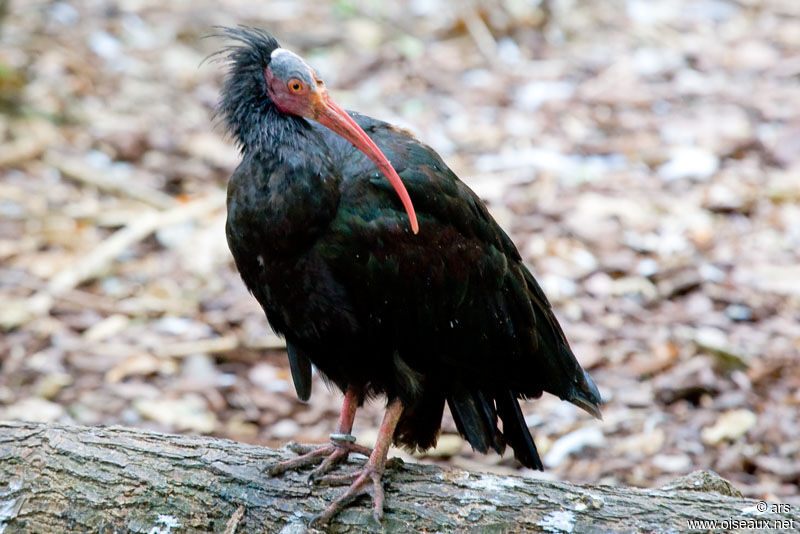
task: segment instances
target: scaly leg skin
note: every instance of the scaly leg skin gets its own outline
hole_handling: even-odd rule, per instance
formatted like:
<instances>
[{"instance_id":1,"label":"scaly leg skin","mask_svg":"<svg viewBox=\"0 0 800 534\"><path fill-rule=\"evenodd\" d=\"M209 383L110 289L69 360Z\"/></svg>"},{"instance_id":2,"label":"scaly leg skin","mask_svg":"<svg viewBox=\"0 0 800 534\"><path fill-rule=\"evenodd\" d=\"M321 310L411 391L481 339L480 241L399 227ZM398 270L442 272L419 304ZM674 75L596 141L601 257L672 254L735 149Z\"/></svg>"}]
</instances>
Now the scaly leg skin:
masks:
<instances>
[{"instance_id":1,"label":"scaly leg skin","mask_svg":"<svg viewBox=\"0 0 800 534\"><path fill-rule=\"evenodd\" d=\"M309 474L309 480L314 481L331 470L338 464L347 459L351 451L370 456L371 450L355 443L350 435L357 407L357 393L352 389L348 389L345 394L342 409L337 427L336 433L331 435L331 442L327 445L318 448L294 458L279 463L268 470L269 476L275 476L291 470L297 470L310 465L321 464Z\"/></svg>"},{"instance_id":2,"label":"scaly leg skin","mask_svg":"<svg viewBox=\"0 0 800 534\"><path fill-rule=\"evenodd\" d=\"M352 482L348 490L311 521L311 526L318 527L323 527L349 504L362 494L369 493L371 487L373 499L373 516L379 525L383 516L383 506L385 495L381 477L385 470L388 451L392 441L395 429L403 409L400 400L394 400L387 407L379 432L376 444L368 460L363 467L351 475L335 476L328 476L322 482L327 485L333 485L343 482Z\"/></svg>"}]
</instances>

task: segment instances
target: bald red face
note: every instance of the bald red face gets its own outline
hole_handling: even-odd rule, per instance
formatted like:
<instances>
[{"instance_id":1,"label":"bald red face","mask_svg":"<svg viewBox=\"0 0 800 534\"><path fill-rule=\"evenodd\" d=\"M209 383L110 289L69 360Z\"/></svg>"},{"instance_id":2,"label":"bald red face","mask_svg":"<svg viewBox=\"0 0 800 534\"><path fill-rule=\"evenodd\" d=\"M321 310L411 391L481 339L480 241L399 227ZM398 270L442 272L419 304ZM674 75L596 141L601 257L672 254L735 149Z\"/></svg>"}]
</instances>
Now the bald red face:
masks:
<instances>
[{"instance_id":1,"label":"bald red face","mask_svg":"<svg viewBox=\"0 0 800 534\"><path fill-rule=\"evenodd\" d=\"M270 96L277 107L283 112L315 119L316 110L320 109L328 98L324 83L316 74L300 57L288 50L277 48L271 55L271 62L264 72Z\"/></svg>"},{"instance_id":2,"label":"bald red face","mask_svg":"<svg viewBox=\"0 0 800 534\"><path fill-rule=\"evenodd\" d=\"M280 111L314 120L325 126L349 141L359 150L372 160L389 181L400 198L408 215L413 233L418 233L418 224L412 202L400 178L386 157L369 137L348 114L329 97L323 81L316 74L299 56L285 49L279 48L272 52L270 62L265 71L265 77L269 94L273 102Z\"/></svg>"}]
</instances>

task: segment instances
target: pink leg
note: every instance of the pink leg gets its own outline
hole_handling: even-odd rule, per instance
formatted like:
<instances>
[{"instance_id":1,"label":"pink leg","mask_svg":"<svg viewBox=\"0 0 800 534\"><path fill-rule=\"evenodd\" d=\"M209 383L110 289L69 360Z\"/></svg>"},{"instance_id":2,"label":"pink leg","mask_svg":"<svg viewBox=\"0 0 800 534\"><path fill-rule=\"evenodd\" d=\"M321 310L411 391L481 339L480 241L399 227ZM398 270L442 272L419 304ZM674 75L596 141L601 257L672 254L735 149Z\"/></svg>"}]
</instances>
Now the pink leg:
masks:
<instances>
[{"instance_id":1,"label":"pink leg","mask_svg":"<svg viewBox=\"0 0 800 534\"><path fill-rule=\"evenodd\" d=\"M351 452L357 452L369 457L372 451L367 448L353 442L350 435L358 403L357 392L350 387L346 392L339 420L335 434L332 434L330 443L300 456L279 463L268 470L269 476L275 476L290 470L296 470L309 465L320 464L317 468L312 471L309 477L312 481L317 479L332 469L339 463L347 459Z\"/></svg>"},{"instance_id":2,"label":"pink leg","mask_svg":"<svg viewBox=\"0 0 800 534\"><path fill-rule=\"evenodd\" d=\"M354 420L357 409L357 404L358 402L356 393L352 388L348 388L345 394L339 420L337 426L337 434L342 434L349 435L352 430Z\"/></svg>"},{"instance_id":3,"label":"pink leg","mask_svg":"<svg viewBox=\"0 0 800 534\"><path fill-rule=\"evenodd\" d=\"M403 409L400 400L394 400L387 407L379 432L376 444L365 466L351 475L325 477L324 481L326 485L332 485L342 482L352 482L347 491L329 506L318 516L312 520L312 524L321 526L327 523L360 495L367 493L372 489L373 501L373 516L379 524L383 516L383 505L385 497L381 477L385 470L388 451L393 439L395 429Z\"/></svg>"}]
</instances>

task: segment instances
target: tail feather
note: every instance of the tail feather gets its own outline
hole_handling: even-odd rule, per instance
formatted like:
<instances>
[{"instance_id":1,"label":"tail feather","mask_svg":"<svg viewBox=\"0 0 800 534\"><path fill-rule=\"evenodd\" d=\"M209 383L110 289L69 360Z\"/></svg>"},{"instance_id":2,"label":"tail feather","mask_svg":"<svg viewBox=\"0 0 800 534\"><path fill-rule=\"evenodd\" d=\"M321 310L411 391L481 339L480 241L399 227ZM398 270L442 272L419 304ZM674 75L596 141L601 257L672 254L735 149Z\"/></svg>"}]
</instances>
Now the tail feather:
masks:
<instances>
[{"instance_id":1,"label":"tail feather","mask_svg":"<svg viewBox=\"0 0 800 534\"><path fill-rule=\"evenodd\" d=\"M312 384L312 373L311 362L307 355L290 342L287 341L286 346L290 364L290 368L297 395L301 401L308 401L310 397Z\"/></svg>"},{"instance_id":2,"label":"tail feather","mask_svg":"<svg viewBox=\"0 0 800 534\"><path fill-rule=\"evenodd\" d=\"M448 404L457 428L460 434L465 437L476 452L487 453L490 447L500 454L505 450L505 443L502 435L497 427L497 413L493 405L479 390L469 391L459 388L448 397Z\"/></svg>"},{"instance_id":3,"label":"tail feather","mask_svg":"<svg viewBox=\"0 0 800 534\"><path fill-rule=\"evenodd\" d=\"M394 443L413 449L425 450L434 446L438 439L444 407L445 399L443 393L429 388L420 401L411 407L404 409L403 413L395 430Z\"/></svg>"},{"instance_id":4,"label":"tail feather","mask_svg":"<svg viewBox=\"0 0 800 534\"><path fill-rule=\"evenodd\" d=\"M503 434L508 444L512 447L516 459L525 466L534 469L543 470L543 465L532 437L526 424L518 402L513 393L507 390L496 397L497 412L503 422Z\"/></svg>"}]
</instances>

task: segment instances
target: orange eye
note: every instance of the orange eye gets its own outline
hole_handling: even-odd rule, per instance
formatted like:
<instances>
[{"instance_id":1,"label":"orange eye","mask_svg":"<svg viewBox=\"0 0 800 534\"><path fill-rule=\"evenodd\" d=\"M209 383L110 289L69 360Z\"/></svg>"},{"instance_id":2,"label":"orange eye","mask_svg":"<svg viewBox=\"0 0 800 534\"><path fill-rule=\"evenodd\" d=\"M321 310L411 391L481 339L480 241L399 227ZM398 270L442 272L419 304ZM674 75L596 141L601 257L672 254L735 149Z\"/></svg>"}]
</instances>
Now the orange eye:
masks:
<instances>
[{"instance_id":1,"label":"orange eye","mask_svg":"<svg viewBox=\"0 0 800 534\"><path fill-rule=\"evenodd\" d=\"M304 87L302 82L297 79L293 79L288 82L288 87L291 92L296 93L300 92L303 88Z\"/></svg>"}]
</instances>

